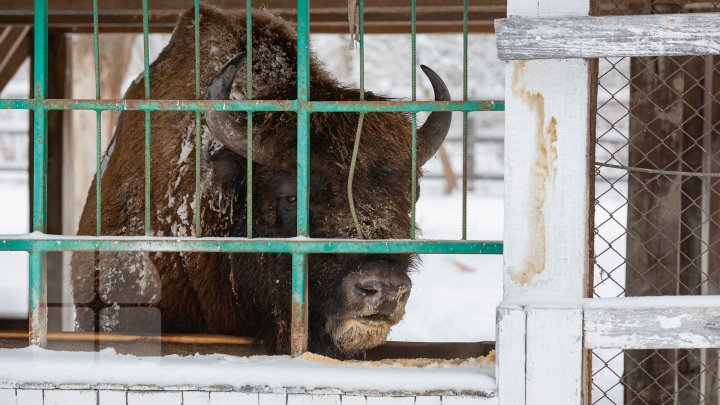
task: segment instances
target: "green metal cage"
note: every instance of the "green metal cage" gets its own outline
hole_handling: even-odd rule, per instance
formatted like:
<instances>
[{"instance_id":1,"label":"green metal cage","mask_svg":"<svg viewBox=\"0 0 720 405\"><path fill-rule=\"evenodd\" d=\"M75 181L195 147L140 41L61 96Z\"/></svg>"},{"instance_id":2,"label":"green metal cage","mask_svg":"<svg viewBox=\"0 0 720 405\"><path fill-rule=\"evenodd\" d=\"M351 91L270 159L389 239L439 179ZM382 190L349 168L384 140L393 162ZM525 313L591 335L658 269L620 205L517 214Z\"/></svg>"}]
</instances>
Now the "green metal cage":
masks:
<instances>
[{"instance_id":1,"label":"green metal cage","mask_svg":"<svg viewBox=\"0 0 720 405\"><path fill-rule=\"evenodd\" d=\"M468 100L467 76L468 42L468 0L463 0L463 100L446 102L416 102L416 0L411 0L412 51L411 55L412 101L364 102L364 53L363 0L359 0L360 102L322 102L310 100L309 0L297 0L297 100L252 100L252 37L251 0L245 2L247 30L247 100L200 101L200 57L199 0L194 0L195 22L195 100L153 100L150 91L148 28L148 0L142 0L143 18L145 100L101 100L99 79L98 0L93 0L94 63L95 71L95 100L47 99L48 73L48 0L34 0L34 70L33 77L34 99L0 100L0 108L32 110L34 114L33 165L32 234L19 237L0 236L0 251L29 251L29 328L30 344L43 346L47 339L47 315L43 299L46 289L43 276L46 252L55 251L175 251L250 252L276 252L292 254L292 305L291 352L297 356L307 349L307 254L349 253L502 254L503 242L467 240L467 116L470 111L504 111L504 102ZM360 123L365 112L407 112L412 114L412 202L416 195L416 113L424 111L458 111L463 113L462 240L419 240L415 238L415 206L411 211L412 229L406 240L372 240L352 239L334 240L309 238L309 148L310 114L318 112L360 112ZM195 216L195 237L152 237L150 231L150 147L152 140L150 117L151 111L194 111L196 117L195 150L195 212L199 212L201 162L200 155L200 129L201 111L216 110L248 112L248 133L252 133L252 113L256 111L289 111L297 113L297 235L303 237L288 239L251 238L204 238L200 236L200 215ZM96 237L73 237L46 235L47 199L47 113L51 110L91 110L96 112ZM102 236L100 195L101 191L101 112L110 110L136 110L145 112L145 236L129 238ZM252 135L248 140L247 216L252 216ZM348 193L352 192L351 181L360 139L358 130L351 165ZM247 220L247 235L252 235L252 220Z\"/></svg>"}]
</instances>

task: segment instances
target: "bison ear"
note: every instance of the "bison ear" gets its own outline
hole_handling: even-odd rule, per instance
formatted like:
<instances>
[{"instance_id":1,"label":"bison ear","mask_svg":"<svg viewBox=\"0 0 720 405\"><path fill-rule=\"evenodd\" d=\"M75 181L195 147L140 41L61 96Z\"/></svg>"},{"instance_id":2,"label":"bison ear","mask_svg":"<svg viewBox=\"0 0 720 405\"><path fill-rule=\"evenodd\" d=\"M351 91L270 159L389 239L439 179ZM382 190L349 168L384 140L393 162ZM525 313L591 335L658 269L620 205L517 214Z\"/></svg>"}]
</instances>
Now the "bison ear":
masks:
<instances>
[{"instance_id":1,"label":"bison ear","mask_svg":"<svg viewBox=\"0 0 720 405\"><path fill-rule=\"evenodd\" d=\"M417 153L417 162L418 166L422 166L438 151L444 140L450 128L452 113L448 111L440 112L436 111L431 113L423 125L417 131L417 137L419 141L419 147ZM429 79L432 85L435 96L435 101L450 101L451 99L448 89L442 79L431 69L424 65L420 66Z\"/></svg>"},{"instance_id":2,"label":"bison ear","mask_svg":"<svg viewBox=\"0 0 720 405\"><path fill-rule=\"evenodd\" d=\"M230 150L246 158L248 154L248 141L246 113L234 111L218 111L213 110L205 112L205 120L212 136ZM237 73L241 66L245 65L246 57L245 52L240 52L225 64L206 90L205 99L210 100L229 100L233 83ZM267 162L270 157L263 147L258 145L253 148L252 158L254 162L261 163Z\"/></svg>"}]
</instances>

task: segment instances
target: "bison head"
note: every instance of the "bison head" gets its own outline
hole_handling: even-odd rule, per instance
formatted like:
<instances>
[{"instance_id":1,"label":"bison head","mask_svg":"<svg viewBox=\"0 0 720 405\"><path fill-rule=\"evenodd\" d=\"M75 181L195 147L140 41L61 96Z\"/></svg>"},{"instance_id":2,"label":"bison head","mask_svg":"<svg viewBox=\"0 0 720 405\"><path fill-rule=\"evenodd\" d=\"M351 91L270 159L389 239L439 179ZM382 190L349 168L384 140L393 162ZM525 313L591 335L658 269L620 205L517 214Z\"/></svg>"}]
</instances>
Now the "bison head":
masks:
<instances>
[{"instance_id":1,"label":"bison head","mask_svg":"<svg viewBox=\"0 0 720 405\"><path fill-rule=\"evenodd\" d=\"M337 356L352 356L384 343L391 327L403 317L411 286L408 274L415 259L412 255L312 255L310 261L310 350ZM411 126L407 115L394 113L371 113L364 120L359 160L354 177L354 198L361 224L363 237L371 239L384 238L408 238L410 233ZM311 169L310 210L311 236L319 238L348 238L357 236L349 211L346 189L349 171L349 157L358 121L358 114L325 113L313 115L311 122ZM257 168L255 178L260 194L266 194L256 223L260 237L291 237L296 235L296 187L294 150L295 134L294 119L280 119L276 116L268 134L267 124L260 123L260 130L254 134L255 146L252 156ZM210 134L227 148L243 157L247 157L248 138L245 113L210 111L205 115ZM418 168L431 158L443 142L450 126L451 112L433 112L418 132ZM245 64L245 53L240 53L227 62L207 90L206 99L229 99L238 72ZM357 90L342 88L324 75L311 82L311 91L320 86L317 97L322 98L357 99ZM436 100L449 100L450 96L444 83L433 70L421 66L433 85ZM378 96L368 92L366 100L382 100ZM289 268L286 257L285 271ZM270 206L263 203L272 200Z\"/></svg>"}]
</instances>

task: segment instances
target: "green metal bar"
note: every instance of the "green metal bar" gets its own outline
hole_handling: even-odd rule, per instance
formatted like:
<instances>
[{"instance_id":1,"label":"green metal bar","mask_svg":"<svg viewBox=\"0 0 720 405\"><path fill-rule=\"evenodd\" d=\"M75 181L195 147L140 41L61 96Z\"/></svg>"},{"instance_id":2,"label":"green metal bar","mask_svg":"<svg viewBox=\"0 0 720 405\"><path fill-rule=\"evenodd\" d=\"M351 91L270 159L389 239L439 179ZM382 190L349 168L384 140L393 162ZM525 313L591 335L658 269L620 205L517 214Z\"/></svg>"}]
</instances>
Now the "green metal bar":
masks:
<instances>
[{"instance_id":1,"label":"green metal bar","mask_svg":"<svg viewBox=\"0 0 720 405\"><path fill-rule=\"evenodd\" d=\"M364 48L364 0L358 0L358 10L359 38L358 36L359 44L359 61L360 67L359 74L360 96L360 100L364 102L364 95L365 91L364 78L365 74L364 65L364 55L365 57Z\"/></svg>"},{"instance_id":2,"label":"green metal bar","mask_svg":"<svg viewBox=\"0 0 720 405\"><path fill-rule=\"evenodd\" d=\"M417 117L415 111L411 115L411 204L411 225L410 238L415 240L416 234L416 206L415 202L417 198ZM416 12L416 0L411 0L411 71L412 93L412 101L416 102Z\"/></svg>"},{"instance_id":3,"label":"green metal bar","mask_svg":"<svg viewBox=\"0 0 720 405\"><path fill-rule=\"evenodd\" d=\"M33 99L4 99L0 101L0 109L28 110L35 109L37 105L45 106L42 102L38 103Z\"/></svg>"},{"instance_id":4,"label":"green metal bar","mask_svg":"<svg viewBox=\"0 0 720 405\"><path fill-rule=\"evenodd\" d=\"M334 239L323 239L223 238L167 237L127 237L109 236L97 237L57 236L47 237L42 234L35 235L31 234L17 237L5 237L0 240L0 251L25 251L39 253L50 251L130 251L171 252L196 251L211 252L251 252L304 254L317 253L322 254L345 253L374 254L412 253L425 254L502 254L504 243L497 241L420 240L400 239L382 240Z\"/></svg>"},{"instance_id":5,"label":"green metal bar","mask_svg":"<svg viewBox=\"0 0 720 405\"><path fill-rule=\"evenodd\" d=\"M30 310L29 317L29 344L42 347L46 346L47 340L47 310L45 305L47 292L45 280L43 273L45 266L45 258L46 256L44 252L31 252L29 256L30 273L29 298L29 306Z\"/></svg>"},{"instance_id":6,"label":"green metal bar","mask_svg":"<svg viewBox=\"0 0 720 405\"><path fill-rule=\"evenodd\" d=\"M462 188L462 240L467 240L467 197L468 153L468 113L463 111L462 131L463 141L463 165ZM463 0L463 99L465 102L468 98L468 62L468 0Z\"/></svg>"},{"instance_id":7,"label":"green metal bar","mask_svg":"<svg viewBox=\"0 0 720 405\"><path fill-rule=\"evenodd\" d=\"M200 190L201 176L201 113L198 111L195 112L195 200L194 215L195 237L201 237L201 194ZM201 95L200 56L200 23L199 0L194 0L194 19L195 23L194 42L195 56L194 54L195 64L195 99L200 101Z\"/></svg>"},{"instance_id":8,"label":"green metal bar","mask_svg":"<svg viewBox=\"0 0 720 405\"><path fill-rule=\"evenodd\" d=\"M307 264L308 256L305 254L292 254L292 307L291 311L292 315L291 324L291 355L298 356L307 350L308 309L307 301L308 289L308 281L306 276L308 263Z\"/></svg>"},{"instance_id":9,"label":"green metal bar","mask_svg":"<svg viewBox=\"0 0 720 405\"><path fill-rule=\"evenodd\" d=\"M416 0L411 0L411 81L412 101L416 101Z\"/></svg>"},{"instance_id":10,"label":"green metal bar","mask_svg":"<svg viewBox=\"0 0 720 405\"><path fill-rule=\"evenodd\" d=\"M46 228L47 174L47 111L42 103L37 103L34 110L33 165L33 230L37 232L45 232ZM46 287L43 276L45 255L40 252L31 252L29 263L29 344L34 345L44 346L47 339L47 313L43 308ZM47 56L48 52L47 45L48 36L47 29L47 0L35 0L34 5L34 97L36 101L45 99L47 95L47 85L48 69Z\"/></svg>"},{"instance_id":11,"label":"green metal bar","mask_svg":"<svg viewBox=\"0 0 720 405\"><path fill-rule=\"evenodd\" d=\"M247 224L246 234L248 238L252 238L253 234L253 130L252 132L253 120L252 111L247 112L247 154L246 159L247 167L246 171L247 175L246 196L246 218ZM246 0L246 99L253 99L252 82L252 60L253 56L252 49L252 0Z\"/></svg>"},{"instance_id":12,"label":"green metal bar","mask_svg":"<svg viewBox=\"0 0 720 405\"><path fill-rule=\"evenodd\" d=\"M102 111L98 110L96 113L96 149L95 153L96 161L95 186L96 212L96 235L100 236L102 231L101 222L101 207L102 203L101 198L101 149L102 145L101 140L102 116ZM95 98L99 100L101 98L100 83L99 43L98 3L97 0L93 0L93 28L94 58L95 80Z\"/></svg>"},{"instance_id":13,"label":"green metal bar","mask_svg":"<svg viewBox=\"0 0 720 405\"><path fill-rule=\"evenodd\" d=\"M309 25L310 21L309 0L298 0L297 7L297 98L298 102L297 121L297 235L309 237L309 183L310 169L309 165L310 151L310 114L306 104L309 99L310 87L310 78ZM307 256L295 254L293 258L292 275L292 299L291 338L291 356L298 356L307 350L307 303L306 299L307 283Z\"/></svg>"},{"instance_id":14,"label":"green metal bar","mask_svg":"<svg viewBox=\"0 0 720 405\"><path fill-rule=\"evenodd\" d=\"M144 210L145 234L150 236L151 230L151 112L146 110L145 115L145 197ZM149 100L151 96L150 74L149 67L149 43L148 0L142 0L143 24L144 77L145 93L145 98Z\"/></svg>"},{"instance_id":15,"label":"green metal bar","mask_svg":"<svg viewBox=\"0 0 720 405\"><path fill-rule=\"evenodd\" d=\"M79 100L57 99L38 100L8 99L0 101L0 109L32 109L43 108L47 110L92 110L125 111L201 111L216 110L239 111L298 111L302 109L308 112L404 112L415 113L425 111L465 111L469 112L494 111L504 111L504 101L492 100L444 101L346 101L342 102L332 101L309 101L301 102L294 100L205 100L200 101L188 100Z\"/></svg>"}]
</instances>

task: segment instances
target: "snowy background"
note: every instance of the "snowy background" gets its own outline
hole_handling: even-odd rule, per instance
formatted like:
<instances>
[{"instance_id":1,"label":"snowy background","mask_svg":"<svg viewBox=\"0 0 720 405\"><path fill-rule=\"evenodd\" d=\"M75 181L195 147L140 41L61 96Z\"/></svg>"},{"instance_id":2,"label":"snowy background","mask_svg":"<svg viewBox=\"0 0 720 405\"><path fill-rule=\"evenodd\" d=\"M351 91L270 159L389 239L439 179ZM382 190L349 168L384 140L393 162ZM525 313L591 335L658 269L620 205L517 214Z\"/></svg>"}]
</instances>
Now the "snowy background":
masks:
<instances>
[{"instance_id":1,"label":"snowy background","mask_svg":"<svg viewBox=\"0 0 720 405\"><path fill-rule=\"evenodd\" d=\"M468 255L425 255L420 269L411 275L414 284L405 319L391 331L390 340L427 341L466 341L495 340L495 309L502 296L502 256ZM27 131L28 115L26 111L2 110L0 114L0 234L25 233L29 230L27 158ZM367 35L366 39L365 76L366 89L394 97L410 99L411 93L410 37L397 35ZM446 195L443 179L422 179L422 196L417 207L417 217L423 238L442 239L461 239L461 192L457 189ZM504 67L496 57L494 37L490 35L471 35L469 39L468 84L471 99L503 99ZM468 235L469 239L502 240L503 209L502 181L475 181L468 195ZM417 35L417 61L434 69L444 78L454 99L462 99L462 39L459 35ZM0 252L0 266L3 276L0 286L0 318L24 318L27 310L27 253ZM349 50L347 35L314 35L311 40L314 51L343 82L358 86L358 52ZM475 143L474 171L480 175L502 177L502 143L495 141ZM469 136L482 140L501 138L503 133L503 112L481 112L469 114ZM461 126L462 114L456 113L445 147L456 175L462 174ZM1 94L0 98L27 98L28 70L27 64ZM142 71L142 43L139 37L135 44L124 88ZM418 100L431 100L433 95L429 83L418 68ZM151 58L157 55L169 38L165 35L151 35ZM425 166L428 177L441 176L442 171L439 159L435 158ZM73 89L74 94L92 94L92 89ZM421 123L425 117L419 113Z\"/></svg>"}]
</instances>

